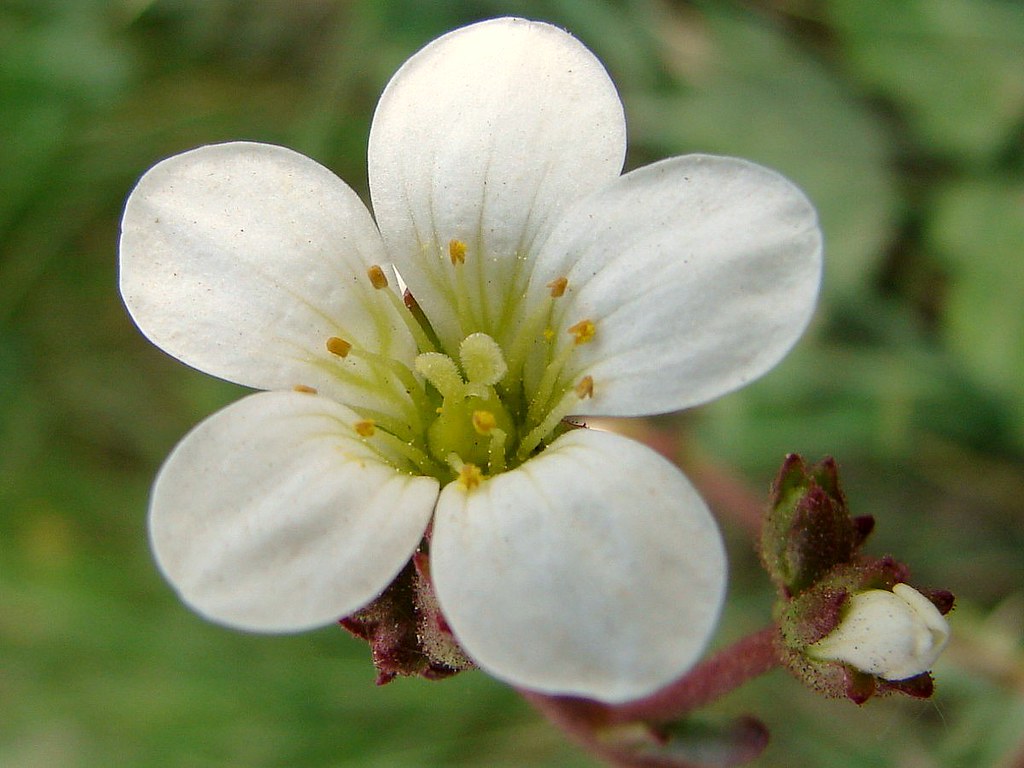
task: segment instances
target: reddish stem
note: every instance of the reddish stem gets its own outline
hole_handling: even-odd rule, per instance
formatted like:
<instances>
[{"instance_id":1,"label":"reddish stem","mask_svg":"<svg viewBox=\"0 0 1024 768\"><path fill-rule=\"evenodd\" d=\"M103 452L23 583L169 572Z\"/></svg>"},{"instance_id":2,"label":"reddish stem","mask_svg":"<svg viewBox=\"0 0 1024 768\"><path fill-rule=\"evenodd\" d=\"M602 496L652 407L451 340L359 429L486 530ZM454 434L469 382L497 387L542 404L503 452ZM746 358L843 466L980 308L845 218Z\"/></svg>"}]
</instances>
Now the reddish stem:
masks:
<instances>
[{"instance_id":1,"label":"reddish stem","mask_svg":"<svg viewBox=\"0 0 1024 768\"><path fill-rule=\"evenodd\" d=\"M690 712L707 705L749 681L771 670L780 664L776 648L777 630L773 625L744 638L714 654L697 665L681 678L644 699L609 708L608 720L611 724L635 721L667 721L681 718Z\"/></svg>"},{"instance_id":2,"label":"reddish stem","mask_svg":"<svg viewBox=\"0 0 1024 768\"><path fill-rule=\"evenodd\" d=\"M609 727L639 723L649 726L681 719L694 710L704 706L779 665L776 644L777 629L771 626L744 638L712 655L675 682L643 699L615 706L578 698L547 696L522 690L522 695L568 736L613 765L626 767L653 766L689 766L693 764L679 760L646 759L607 742L602 736ZM753 758L763 747L763 726L751 719L743 729L751 736L746 755L741 744L737 751L738 762Z\"/></svg>"}]
</instances>

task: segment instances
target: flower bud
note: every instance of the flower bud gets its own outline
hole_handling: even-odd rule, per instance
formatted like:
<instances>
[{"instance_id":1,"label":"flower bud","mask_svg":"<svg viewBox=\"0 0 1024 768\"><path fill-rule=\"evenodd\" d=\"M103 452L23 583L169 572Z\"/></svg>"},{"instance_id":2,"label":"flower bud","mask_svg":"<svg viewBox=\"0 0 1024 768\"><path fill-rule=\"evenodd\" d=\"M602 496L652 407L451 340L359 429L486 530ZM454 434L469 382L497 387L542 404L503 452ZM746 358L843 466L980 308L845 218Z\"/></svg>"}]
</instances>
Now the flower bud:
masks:
<instances>
[{"instance_id":1,"label":"flower bud","mask_svg":"<svg viewBox=\"0 0 1024 768\"><path fill-rule=\"evenodd\" d=\"M761 539L762 559L772 579L786 598L800 594L820 581L834 567L851 561L871 530L874 521L869 517L854 518L850 514L839 482L837 464L830 457L808 467L799 455L791 454L786 459L773 486L772 505L765 518Z\"/></svg>"},{"instance_id":2,"label":"flower bud","mask_svg":"<svg viewBox=\"0 0 1024 768\"><path fill-rule=\"evenodd\" d=\"M837 627L823 638L805 649L808 656L823 661L836 661L851 665L861 672L890 681L906 680L929 671L947 643L949 636L949 625L934 604L922 594L905 583L896 583L891 590L873 589L855 593L851 596Z\"/></svg>"}]
</instances>

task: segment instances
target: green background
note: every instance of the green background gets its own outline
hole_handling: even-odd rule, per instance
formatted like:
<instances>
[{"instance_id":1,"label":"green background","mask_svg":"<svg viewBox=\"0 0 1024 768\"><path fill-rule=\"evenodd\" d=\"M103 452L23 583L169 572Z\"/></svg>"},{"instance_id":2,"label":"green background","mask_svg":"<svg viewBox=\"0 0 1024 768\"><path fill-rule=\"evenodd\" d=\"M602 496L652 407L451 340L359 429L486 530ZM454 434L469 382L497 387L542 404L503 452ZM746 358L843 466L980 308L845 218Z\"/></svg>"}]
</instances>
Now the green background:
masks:
<instances>
[{"instance_id":1,"label":"green background","mask_svg":"<svg viewBox=\"0 0 1024 768\"><path fill-rule=\"evenodd\" d=\"M1024 766L1024 6L1014 0L758 0L745 3L581 0L463 3L176 0L0 2L0 766L7 768L121 766L587 766L595 763L566 742L509 689L475 672L439 684L406 679L377 690L366 648L334 628L286 639L241 635L204 623L181 606L151 564L144 530L148 486L163 457L190 426L242 392L192 371L150 346L132 326L116 292L116 239L121 205L138 176L160 158L200 144L230 139L269 141L302 150L365 192L365 143L375 100L392 72L421 45L452 27L495 15L526 15L568 27L603 60L620 88L631 129L630 167L689 150L740 155L776 167L801 185L819 206L828 243L822 303L811 330L781 367L743 392L689 413L639 425L641 435L676 455L712 497L727 535L733 568L730 603L717 644L767 622L772 594L753 554L748 522L786 451L837 456L855 514L875 514L879 524L869 548L910 562L917 583L955 591L954 640L936 670L939 691L932 701L823 702L778 671L717 704L710 716L758 714L774 732L761 766Z\"/></svg>"}]
</instances>

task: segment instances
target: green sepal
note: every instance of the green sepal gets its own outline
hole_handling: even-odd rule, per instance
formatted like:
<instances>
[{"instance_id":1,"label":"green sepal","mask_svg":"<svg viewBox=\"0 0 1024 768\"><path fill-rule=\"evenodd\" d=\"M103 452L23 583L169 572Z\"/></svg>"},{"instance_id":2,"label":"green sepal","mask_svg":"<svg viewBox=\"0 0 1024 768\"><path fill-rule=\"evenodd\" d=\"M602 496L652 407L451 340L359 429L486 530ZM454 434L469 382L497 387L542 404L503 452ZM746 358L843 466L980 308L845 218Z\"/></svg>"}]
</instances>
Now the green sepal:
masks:
<instances>
[{"instance_id":1,"label":"green sepal","mask_svg":"<svg viewBox=\"0 0 1024 768\"><path fill-rule=\"evenodd\" d=\"M851 518L840 485L835 462L829 457L809 468L798 454L790 454L784 462L773 487L772 504L765 518L761 540L761 555L766 569L784 597L794 596L810 588L835 566L851 560L871 529L871 518Z\"/></svg>"}]
</instances>

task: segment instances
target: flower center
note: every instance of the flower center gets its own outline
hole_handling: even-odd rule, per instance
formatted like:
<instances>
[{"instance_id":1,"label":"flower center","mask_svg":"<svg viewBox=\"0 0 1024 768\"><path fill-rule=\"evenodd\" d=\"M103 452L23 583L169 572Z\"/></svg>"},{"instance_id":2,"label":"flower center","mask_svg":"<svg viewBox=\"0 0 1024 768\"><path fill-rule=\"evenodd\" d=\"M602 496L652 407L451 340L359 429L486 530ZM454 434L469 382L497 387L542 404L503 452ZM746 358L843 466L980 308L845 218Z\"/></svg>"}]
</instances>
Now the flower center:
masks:
<instances>
[{"instance_id":1,"label":"flower center","mask_svg":"<svg viewBox=\"0 0 1024 768\"><path fill-rule=\"evenodd\" d=\"M490 336L478 332L466 337L460 346L461 373L452 358L439 352L424 352L416 358L415 368L443 398L436 417L427 429L427 443L432 456L460 473L462 464L470 463L488 468L490 475L506 469L506 445L516 436L515 422L495 389L508 370L501 348Z\"/></svg>"},{"instance_id":2,"label":"flower center","mask_svg":"<svg viewBox=\"0 0 1024 768\"><path fill-rule=\"evenodd\" d=\"M524 291L516 292L522 300L507 307L504 325L482 329L469 308L473 305L462 270L469 255L465 243L452 239L446 257L436 263L455 272L448 282L463 334L455 350L444 346L421 308L407 290L403 299L391 287L382 267L374 265L366 272L374 293L388 304L373 315L390 329L397 314L419 347L412 364L362 347L357 340L331 336L324 346L334 361L333 371L341 378L370 390L381 406L379 410L348 404L361 418L349 426L354 436L370 445L382 459L404 471L436 477L444 483L454 481L471 490L488 477L518 466L572 426L563 422L583 399L594 396L595 384L591 376L572 378L567 364L578 346L592 342L598 332L596 322L586 317L565 329L572 340L558 339L551 328L554 306L571 288L565 276L548 283L546 292L530 301Z\"/></svg>"}]
</instances>

